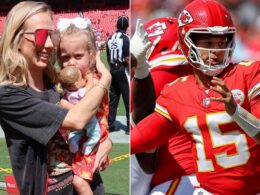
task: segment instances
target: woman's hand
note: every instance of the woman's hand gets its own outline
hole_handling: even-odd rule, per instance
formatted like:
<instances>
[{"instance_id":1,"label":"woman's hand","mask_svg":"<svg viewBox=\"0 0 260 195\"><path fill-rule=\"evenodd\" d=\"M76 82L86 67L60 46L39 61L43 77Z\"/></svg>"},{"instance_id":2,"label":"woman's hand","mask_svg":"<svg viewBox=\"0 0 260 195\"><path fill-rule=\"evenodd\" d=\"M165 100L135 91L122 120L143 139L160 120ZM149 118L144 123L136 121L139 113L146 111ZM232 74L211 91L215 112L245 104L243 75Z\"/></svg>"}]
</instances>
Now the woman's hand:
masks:
<instances>
[{"instance_id":1,"label":"woman's hand","mask_svg":"<svg viewBox=\"0 0 260 195\"><path fill-rule=\"evenodd\" d=\"M105 169L107 164L106 162L108 155L112 148L112 143L110 139L111 138L108 138L101 143L100 144L97 151L95 161L94 166L92 170L94 172L101 170L101 171Z\"/></svg>"},{"instance_id":2,"label":"woman's hand","mask_svg":"<svg viewBox=\"0 0 260 195\"><path fill-rule=\"evenodd\" d=\"M108 89L111 82L111 78L112 78L110 73L103 63L100 58L100 52L97 52L96 57L96 67L98 72L100 76L100 78L99 82L102 84Z\"/></svg>"},{"instance_id":3,"label":"woman's hand","mask_svg":"<svg viewBox=\"0 0 260 195\"><path fill-rule=\"evenodd\" d=\"M237 106L237 103L235 101L231 92L225 84L223 80L219 78L215 77L213 77L213 79L211 81L213 85L212 84L211 89L220 94L222 96L218 98L214 97L212 97L209 99L216 101L223 102L225 106L225 108L228 114L231 116L234 114Z\"/></svg>"}]
</instances>

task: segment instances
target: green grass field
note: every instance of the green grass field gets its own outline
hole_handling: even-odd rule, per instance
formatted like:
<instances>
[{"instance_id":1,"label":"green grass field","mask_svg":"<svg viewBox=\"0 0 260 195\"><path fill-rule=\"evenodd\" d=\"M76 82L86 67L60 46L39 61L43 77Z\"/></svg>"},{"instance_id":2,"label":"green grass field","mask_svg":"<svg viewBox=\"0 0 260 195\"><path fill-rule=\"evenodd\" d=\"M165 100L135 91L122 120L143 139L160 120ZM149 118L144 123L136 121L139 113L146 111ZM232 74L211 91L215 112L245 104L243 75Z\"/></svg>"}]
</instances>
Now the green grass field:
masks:
<instances>
[{"instance_id":1,"label":"green grass field","mask_svg":"<svg viewBox=\"0 0 260 195\"><path fill-rule=\"evenodd\" d=\"M0 146L1 150L0 167L1 168L0 175L0 181L3 181L4 179L4 175L8 174L9 172L9 170L8 170L5 171L6 167L7 168L11 169L9 168L11 167L10 164L9 156L6 145L5 140L4 138L0 138Z\"/></svg>"},{"instance_id":2,"label":"green grass field","mask_svg":"<svg viewBox=\"0 0 260 195\"><path fill-rule=\"evenodd\" d=\"M127 156L125 155L129 153L129 144L113 144L113 148L111 152L110 157L112 160L112 164L105 171L101 173L103 181L104 181L105 189L107 194L119 195L128 195L129 193L129 157L125 157ZM122 157L121 159L115 157ZM117 161L113 161L114 158Z\"/></svg>"},{"instance_id":3,"label":"green grass field","mask_svg":"<svg viewBox=\"0 0 260 195\"><path fill-rule=\"evenodd\" d=\"M105 171L101 172L102 178L105 186L106 194L115 195L128 195L129 193L129 158L125 155L129 153L129 144L113 144L113 146L112 150L110 154L110 158L112 159L112 163L111 164ZM4 138L0 138L1 157L0 160L0 181L2 182L4 181L4 177L6 174L10 174L9 171L11 166L10 165L9 157ZM5 189L0 187L0 195L5 195L7 194L5 190ZM116 158L118 157L123 157L121 158Z\"/></svg>"},{"instance_id":4,"label":"green grass field","mask_svg":"<svg viewBox=\"0 0 260 195\"><path fill-rule=\"evenodd\" d=\"M112 163L105 171L101 173L104 182L106 193L108 195L129 195L129 158L125 156L129 153L129 144L118 144L114 143L112 150L110 154L110 158L112 159ZM10 164L8 152L6 146L5 139L0 137L0 147L1 151L0 162L0 182L4 182L4 177L6 174L10 174ZM121 116L125 116L125 110L122 98L120 98L117 115ZM106 60L106 56L105 52L101 52L101 58L108 68ZM0 187L0 195L7 195L5 189Z\"/></svg>"},{"instance_id":5,"label":"green grass field","mask_svg":"<svg viewBox=\"0 0 260 195\"><path fill-rule=\"evenodd\" d=\"M10 174L10 167L11 167L10 163L9 156L6 145L5 140L4 138L0 138L1 157L0 160L0 182L3 182L4 180L4 176L8 174ZM0 186L0 195L5 195L7 194L5 188L1 188Z\"/></svg>"}]
</instances>

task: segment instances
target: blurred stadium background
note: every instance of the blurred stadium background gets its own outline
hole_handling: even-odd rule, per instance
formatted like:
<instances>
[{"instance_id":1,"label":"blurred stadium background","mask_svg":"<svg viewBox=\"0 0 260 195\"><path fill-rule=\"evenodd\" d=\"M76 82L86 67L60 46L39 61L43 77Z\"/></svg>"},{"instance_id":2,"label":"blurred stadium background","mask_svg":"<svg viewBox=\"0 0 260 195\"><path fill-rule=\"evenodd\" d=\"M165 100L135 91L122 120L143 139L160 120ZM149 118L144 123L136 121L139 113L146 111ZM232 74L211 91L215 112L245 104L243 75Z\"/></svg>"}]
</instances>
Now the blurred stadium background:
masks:
<instances>
[{"instance_id":1,"label":"blurred stadium background","mask_svg":"<svg viewBox=\"0 0 260 195\"><path fill-rule=\"evenodd\" d=\"M91 20L96 36L97 45L101 50L101 60L108 66L106 61L105 42L116 30L116 22L119 15L126 15L129 17L130 13L129 6L129 0L42 0L50 5L54 13L54 19L56 24L58 18L63 17L68 18L79 17L86 17ZM114 143L110 156L112 163L110 167L105 171L101 173L105 186L106 194L115 195L129 195L129 162L128 158L129 150L129 143L121 143ZM0 160L0 195L7 195L4 179L5 175L11 174L10 163L5 141L5 138L0 138L0 147L1 151ZM8 11L21 0L0 0L0 38L3 31L4 25ZM118 115L125 116L125 110L122 101L120 101L118 109Z\"/></svg>"},{"instance_id":2,"label":"blurred stadium background","mask_svg":"<svg viewBox=\"0 0 260 195\"><path fill-rule=\"evenodd\" d=\"M236 46L235 52L233 58L234 61L249 60L260 60L260 0L217 0L227 7L230 11L235 25L237 27ZM141 0L143 1L135 0L131 0L131 19L132 27L131 31L134 32L136 18L141 18L143 21L145 23L152 19L160 17L177 17L180 12L191 0Z\"/></svg>"},{"instance_id":3,"label":"blurred stadium background","mask_svg":"<svg viewBox=\"0 0 260 195\"><path fill-rule=\"evenodd\" d=\"M94 28L98 46L104 48L104 44L108 37L116 31L116 27L115 27L118 16L125 15L129 16L129 0L40 0L49 4L54 12L54 17L55 23L58 18L62 17L71 18L80 16L81 17L86 17L90 19ZM18 0L0 0L0 36L1 36L3 29L6 16L8 12L16 3L21 2Z\"/></svg>"}]
</instances>

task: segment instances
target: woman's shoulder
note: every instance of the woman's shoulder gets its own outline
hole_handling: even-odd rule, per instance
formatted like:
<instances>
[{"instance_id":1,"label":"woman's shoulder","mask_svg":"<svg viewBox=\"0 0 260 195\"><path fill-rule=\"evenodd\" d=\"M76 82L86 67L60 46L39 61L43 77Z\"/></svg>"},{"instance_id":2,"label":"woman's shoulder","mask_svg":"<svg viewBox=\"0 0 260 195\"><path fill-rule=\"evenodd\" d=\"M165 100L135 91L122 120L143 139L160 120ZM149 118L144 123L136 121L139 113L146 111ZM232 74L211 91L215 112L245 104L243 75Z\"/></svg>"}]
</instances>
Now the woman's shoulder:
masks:
<instances>
[{"instance_id":1,"label":"woman's shoulder","mask_svg":"<svg viewBox=\"0 0 260 195\"><path fill-rule=\"evenodd\" d=\"M1 85L0 88L0 98L12 98L10 99L17 98L15 99L23 98L21 99L28 98L36 98L43 99L45 100L50 98L51 99L55 98L56 99L60 99L60 94L56 92L53 88L47 89L44 91L37 91L28 86L24 87L17 86L11 85Z\"/></svg>"},{"instance_id":2,"label":"woman's shoulder","mask_svg":"<svg viewBox=\"0 0 260 195\"><path fill-rule=\"evenodd\" d=\"M17 86L9 85L1 85L0 88L0 100L1 104L4 103L18 102L19 101L22 99L26 99L29 95L28 89L26 88L21 87Z\"/></svg>"},{"instance_id":3,"label":"woman's shoulder","mask_svg":"<svg viewBox=\"0 0 260 195\"><path fill-rule=\"evenodd\" d=\"M28 89L26 87L22 87L11 85L0 85L0 95L5 94L19 92L26 92Z\"/></svg>"}]
</instances>

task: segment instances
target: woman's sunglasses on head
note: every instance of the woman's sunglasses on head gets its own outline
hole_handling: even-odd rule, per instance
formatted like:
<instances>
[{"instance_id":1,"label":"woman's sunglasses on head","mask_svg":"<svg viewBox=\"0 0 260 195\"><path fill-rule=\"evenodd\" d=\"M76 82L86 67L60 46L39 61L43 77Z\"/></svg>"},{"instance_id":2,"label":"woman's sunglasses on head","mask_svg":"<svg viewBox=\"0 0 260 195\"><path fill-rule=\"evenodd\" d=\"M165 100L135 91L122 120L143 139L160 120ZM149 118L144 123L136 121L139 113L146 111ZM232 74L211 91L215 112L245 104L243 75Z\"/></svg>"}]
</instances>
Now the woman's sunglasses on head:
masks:
<instances>
[{"instance_id":1,"label":"woman's sunglasses on head","mask_svg":"<svg viewBox=\"0 0 260 195\"><path fill-rule=\"evenodd\" d=\"M36 48L37 47L43 47L45 44L48 37L49 35L51 39L53 44L56 46L58 45L59 41L59 32L57 31L46 29L37 29L33 32L24 32L21 34L33 34L34 36L34 40Z\"/></svg>"}]
</instances>

